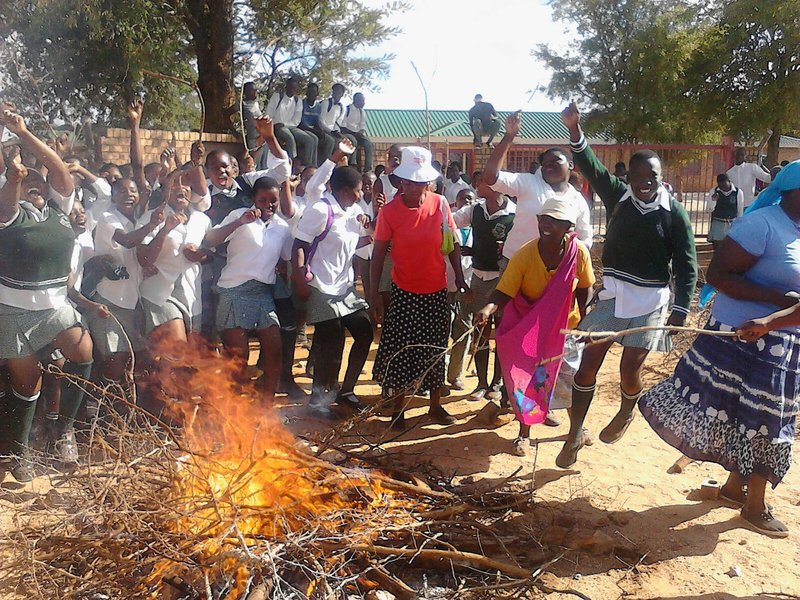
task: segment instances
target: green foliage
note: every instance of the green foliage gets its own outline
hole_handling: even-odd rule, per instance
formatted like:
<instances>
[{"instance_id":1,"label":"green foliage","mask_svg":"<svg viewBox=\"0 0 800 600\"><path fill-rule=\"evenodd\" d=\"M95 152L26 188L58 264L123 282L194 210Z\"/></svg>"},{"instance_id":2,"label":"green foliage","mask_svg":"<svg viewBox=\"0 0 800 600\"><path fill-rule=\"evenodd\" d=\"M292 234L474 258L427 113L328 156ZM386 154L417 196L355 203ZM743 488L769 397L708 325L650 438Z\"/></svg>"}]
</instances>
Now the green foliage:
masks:
<instances>
[{"instance_id":1,"label":"green foliage","mask_svg":"<svg viewBox=\"0 0 800 600\"><path fill-rule=\"evenodd\" d=\"M127 0L123 2L110 2L102 0L9 0L0 10L0 38L5 40L0 49L0 57L8 74L2 82L1 95L15 99L21 110L41 128L45 122L60 119L69 122L87 117L110 124L124 123L124 102L136 92L144 92L150 100L146 124L179 127L198 122L197 109L186 97L192 90L177 90L174 84L142 77L141 70L148 69L193 78L192 68L186 59L187 41L179 22L163 9L163 3L156 0Z\"/></svg>"},{"instance_id":2,"label":"green foliage","mask_svg":"<svg viewBox=\"0 0 800 600\"><path fill-rule=\"evenodd\" d=\"M555 72L547 91L553 97L564 99L576 97L593 107L586 128L611 134L620 141L685 142L716 141L724 133L741 140L758 139L768 127L777 133L769 151L774 162L780 132L800 129L800 2L796 0L734 0L706 2L691 0L564 0L552 3L555 19L574 25L578 33L563 54L541 45L533 53Z\"/></svg>"},{"instance_id":3,"label":"green foliage","mask_svg":"<svg viewBox=\"0 0 800 600\"><path fill-rule=\"evenodd\" d=\"M587 120L587 130L607 132L620 141L698 142L716 133L715 123L696 110L686 82L697 76L696 57L710 51L717 37L717 30L695 3L688 0L567 0L552 3L555 19L576 25L577 35L564 53L559 53L542 44L532 53L555 72L547 90L550 96L563 99L578 98L594 107Z\"/></svg>"},{"instance_id":4,"label":"green foliage","mask_svg":"<svg viewBox=\"0 0 800 600\"><path fill-rule=\"evenodd\" d=\"M282 76L290 74L319 83L323 96L333 83L339 81L358 88L376 89L378 80L388 75L390 55L374 57L364 55L364 49L377 44L397 34L400 30L385 23L385 19L394 12L405 10L408 6L401 2L392 2L381 8L370 8L357 0L329 0L325 2L314 0L250 0L250 9L242 15L242 35L237 48L237 54L244 73L243 80L254 78L262 82L268 94Z\"/></svg>"},{"instance_id":5,"label":"green foliage","mask_svg":"<svg viewBox=\"0 0 800 600\"><path fill-rule=\"evenodd\" d=\"M368 57L363 49L397 32L383 23L386 17L403 6L396 2L379 9L368 8L356 0L333 0L323 3L307 0L205 0L201 4L195 0L3 0L0 4L0 97L14 100L38 130L45 131L47 124L61 119L70 124L88 117L101 124L124 125L125 103L138 93L147 97L144 126L172 129L197 129L200 121L199 108L194 91L190 87L148 75L148 70L191 81L213 77L197 71L196 42L217 44L214 50L234 57L234 42L214 36L220 14L235 24L237 48L241 59L238 65L248 69L247 77L256 66L268 78L289 69L304 76L317 78L324 85L338 79L357 86L373 84L388 72L387 57ZM206 104L227 108L231 98L205 97ZM214 18L203 18L213 7ZM225 86L211 86L212 94Z\"/></svg>"}]
</instances>

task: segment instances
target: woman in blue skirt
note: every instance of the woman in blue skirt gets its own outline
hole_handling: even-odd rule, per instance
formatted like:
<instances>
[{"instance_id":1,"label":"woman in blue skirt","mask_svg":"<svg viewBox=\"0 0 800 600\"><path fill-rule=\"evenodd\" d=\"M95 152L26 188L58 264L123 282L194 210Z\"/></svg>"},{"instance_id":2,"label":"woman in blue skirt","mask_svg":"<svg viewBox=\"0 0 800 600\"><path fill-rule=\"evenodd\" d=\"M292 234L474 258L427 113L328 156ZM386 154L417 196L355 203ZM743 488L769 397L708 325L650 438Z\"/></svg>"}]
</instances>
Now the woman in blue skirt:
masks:
<instances>
[{"instance_id":1,"label":"woman in blue skirt","mask_svg":"<svg viewBox=\"0 0 800 600\"><path fill-rule=\"evenodd\" d=\"M788 536L788 528L773 516L765 500L766 483L778 486L791 465L800 380L800 323L797 294L800 290L800 160L788 166L743 217L736 221L713 259L706 278L719 291L706 330L739 333L737 337L700 335L679 363L673 376L651 389L641 399L638 406L651 426L663 439L692 459L718 463L730 473L720 492L723 499L742 506L741 516L758 532L777 537Z\"/></svg>"}]
</instances>

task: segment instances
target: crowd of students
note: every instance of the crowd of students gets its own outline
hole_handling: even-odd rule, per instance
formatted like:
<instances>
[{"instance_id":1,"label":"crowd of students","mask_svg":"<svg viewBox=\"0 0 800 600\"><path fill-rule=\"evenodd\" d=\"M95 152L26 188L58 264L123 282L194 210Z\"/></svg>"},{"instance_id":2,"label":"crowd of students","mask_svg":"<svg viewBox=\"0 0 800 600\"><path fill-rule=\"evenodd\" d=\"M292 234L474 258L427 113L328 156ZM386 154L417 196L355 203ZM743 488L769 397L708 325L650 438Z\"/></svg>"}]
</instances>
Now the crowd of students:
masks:
<instances>
[{"instance_id":1,"label":"crowd of students","mask_svg":"<svg viewBox=\"0 0 800 600\"><path fill-rule=\"evenodd\" d=\"M429 395L429 418L443 426L457 421L442 405L442 397L463 389L467 348L473 348L478 382L469 399L503 404L516 414L521 428L509 451L524 456L532 424L558 425L552 411L567 408L570 430L555 463L569 468L593 439L585 421L594 396L597 375L612 344L621 343L619 411L598 435L606 445L619 441L632 421L637 404L659 435L692 458L717 462L732 472L724 491L755 529L774 536L787 533L763 499L766 481L776 486L790 465L797 402L800 319L796 296L800 291L800 162L787 165L742 218L749 184L739 170L765 181L769 174L738 162L708 196L713 213L712 240L723 245L707 276L719 291L708 330L739 333L739 338L700 336L672 378L645 392L641 374L648 353L670 350L669 328L685 325L698 278L694 236L688 214L663 182L659 155L641 149L611 174L588 147L574 102L561 113L571 147L544 151L531 173L509 173L501 168L522 122L518 112L506 119L504 133L483 170L466 179L456 161L443 172L426 148L391 146L384 166L374 172L361 94L346 111L340 103L345 88L335 84L330 100L319 102L314 83L300 102L297 81L290 79L261 116L254 86L244 85L246 150L238 156L195 143L185 164L168 147L155 164L144 164L139 130L144 104L130 104L131 164L101 166L97 176L77 157L63 156L30 132L13 104L0 106L0 125L17 139L4 150L0 184L0 357L7 378L0 390L6 414L1 463L19 481L31 480L30 437L37 404L44 407L46 450L61 464L79 460L73 426L85 393L76 378L130 386L129 370L144 370L154 344L180 345L199 334L240 363L242 382L257 378L266 401L281 393L306 402L313 416L336 419L365 409L355 390L377 331L380 335L372 375L392 413L390 427L403 431L409 396ZM610 219L602 253L602 283L596 287L590 252L593 236L588 201L575 185L575 166L605 206ZM307 339L306 325L314 326L307 371L313 374L310 398L294 380L295 346ZM585 345L576 331L633 331L614 340ZM248 367L251 337L259 341L258 370ZM55 381L45 367L51 363L71 377ZM490 377L490 338L496 338L494 366ZM345 358L346 333L354 340Z\"/></svg>"}]
</instances>

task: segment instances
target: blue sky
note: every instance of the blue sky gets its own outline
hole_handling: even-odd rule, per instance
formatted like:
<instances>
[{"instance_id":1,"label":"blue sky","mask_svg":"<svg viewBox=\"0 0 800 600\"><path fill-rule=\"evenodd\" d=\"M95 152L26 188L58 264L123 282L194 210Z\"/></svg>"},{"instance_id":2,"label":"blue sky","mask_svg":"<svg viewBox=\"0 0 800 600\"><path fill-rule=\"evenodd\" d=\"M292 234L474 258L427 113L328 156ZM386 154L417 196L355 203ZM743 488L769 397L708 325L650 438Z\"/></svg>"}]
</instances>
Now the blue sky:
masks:
<instances>
[{"instance_id":1,"label":"blue sky","mask_svg":"<svg viewBox=\"0 0 800 600\"><path fill-rule=\"evenodd\" d=\"M468 109L475 94L480 93L499 110L560 110L563 103L551 100L543 93L530 91L549 82L550 72L530 56L530 50L542 42L564 47L568 38L561 23L553 23L550 6L535 0L410 0L411 9L396 16L396 24L404 31L400 35L368 50L370 54L395 53L388 79L380 81L381 92L367 94L367 108L424 108L423 91L411 65L413 60L428 88L430 109ZM386 0L364 0L369 6L384 6Z\"/></svg>"}]
</instances>

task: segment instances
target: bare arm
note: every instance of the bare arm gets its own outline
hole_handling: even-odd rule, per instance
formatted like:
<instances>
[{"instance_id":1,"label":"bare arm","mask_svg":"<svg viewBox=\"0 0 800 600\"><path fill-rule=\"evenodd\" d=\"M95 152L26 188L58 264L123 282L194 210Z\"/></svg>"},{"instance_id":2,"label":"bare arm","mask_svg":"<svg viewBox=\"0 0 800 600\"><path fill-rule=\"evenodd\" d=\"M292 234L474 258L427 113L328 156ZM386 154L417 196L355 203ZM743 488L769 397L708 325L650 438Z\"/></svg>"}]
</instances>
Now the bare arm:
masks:
<instances>
[{"instance_id":1,"label":"bare arm","mask_svg":"<svg viewBox=\"0 0 800 600\"><path fill-rule=\"evenodd\" d=\"M295 239L292 248L292 277L296 292L301 299L306 300L310 295L310 291L306 277L306 263L310 244L300 239Z\"/></svg>"},{"instance_id":2,"label":"bare arm","mask_svg":"<svg viewBox=\"0 0 800 600\"><path fill-rule=\"evenodd\" d=\"M1 118L5 128L17 135L22 145L33 154L39 163L48 169L48 182L57 193L64 197L70 197L74 191L73 181L66 165L55 151L28 130L22 117L6 109Z\"/></svg>"},{"instance_id":3,"label":"bare arm","mask_svg":"<svg viewBox=\"0 0 800 600\"><path fill-rule=\"evenodd\" d=\"M186 223L186 218L183 214L173 213L166 218L163 226L150 242L145 245L141 245L137 247L137 259L142 266L155 265L156 262L163 248L164 243L170 232L182 223Z\"/></svg>"},{"instance_id":4,"label":"bare arm","mask_svg":"<svg viewBox=\"0 0 800 600\"><path fill-rule=\"evenodd\" d=\"M140 124L142 116L144 103L140 100L136 100L128 106L128 117L130 129L130 159L133 172L133 178L139 189L139 203L137 207L137 214L142 214L148 205L150 194L150 190L145 177L144 171L143 150L140 135Z\"/></svg>"},{"instance_id":5,"label":"bare arm","mask_svg":"<svg viewBox=\"0 0 800 600\"><path fill-rule=\"evenodd\" d=\"M737 335L746 341L752 342L755 341L770 331L781 329L791 328L800 326L800 302L795 301L793 305L789 307L771 314L765 317L749 321L741 325L737 331Z\"/></svg>"},{"instance_id":6,"label":"bare arm","mask_svg":"<svg viewBox=\"0 0 800 600\"><path fill-rule=\"evenodd\" d=\"M205 149L202 142L194 142L191 148L191 160L186 169L191 189L196 196L205 197L208 192L208 188L204 169L202 165L205 154Z\"/></svg>"},{"instance_id":7,"label":"bare arm","mask_svg":"<svg viewBox=\"0 0 800 600\"><path fill-rule=\"evenodd\" d=\"M260 210L253 208L244 212L238 219L234 220L227 224L215 227L209 230L206 234L203 241L203 245L207 247L215 247L221 244L237 229L241 226L253 222L260 217Z\"/></svg>"},{"instance_id":8,"label":"bare arm","mask_svg":"<svg viewBox=\"0 0 800 600\"><path fill-rule=\"evenodd\" d=\"M144 240L164 219L164 211L163 206L152 212L149 222L143 226L127 234L119 228L114 233L112 240L128 249L138 247Z\"/></svg>"},{"instance_id":9,"label":"bare arm","mask_svg":"<svg viewBox=\"0 0 800 600\"><path fill-rule=\"evenodd\" d=\"M296 213L295 205L293 201L292 187L288 178L281 184L279 205L280 213L287 219L291 219Z\"/></svg>"},{"instance_id":10,"label":"bare arm","mask_svg":"<svg viewBox=\"0 0 800 600\"><path fill-rule=\"evenodd\" d=\"M715 253L707 273L707 281L721 292L734 299L767 303L783 309L793 306L796 300L785 295L783 291L757 284L748 279L744 275L759 259L745 251L741 246L730 237L725 237L719 250Z\"/></svg>"},{"instance_id":11,"label":"bare arm","mask_svg":"<svg viewBox=\"0 0 800 600\"><path fill-rule=\"evenodd\" d=\"M0 190L0 223L7 223L15 218L19 210L19 204L21 193L21 183L27 175L27 168L22 164L21 159L18 154L8 160L8 167L6 173L7 182Z\"/></svg>"},{"instance_id":12,"label":"bare arm","mask_svg":"<svg viewBox=\"0 0 800 600\"><path fill-rule=\"evenodd\" d=\"M505 162L508 151L512 145L515 137L518 133L521 126L521 112L518 111L508 117L505 122L506 132L491 154L484 169L482 176L484 182L488 185L494 185L497 181L501 165Z\"/></svg>"}]
</instances>

